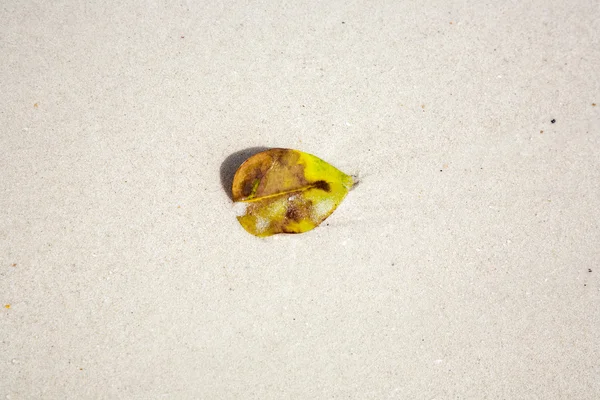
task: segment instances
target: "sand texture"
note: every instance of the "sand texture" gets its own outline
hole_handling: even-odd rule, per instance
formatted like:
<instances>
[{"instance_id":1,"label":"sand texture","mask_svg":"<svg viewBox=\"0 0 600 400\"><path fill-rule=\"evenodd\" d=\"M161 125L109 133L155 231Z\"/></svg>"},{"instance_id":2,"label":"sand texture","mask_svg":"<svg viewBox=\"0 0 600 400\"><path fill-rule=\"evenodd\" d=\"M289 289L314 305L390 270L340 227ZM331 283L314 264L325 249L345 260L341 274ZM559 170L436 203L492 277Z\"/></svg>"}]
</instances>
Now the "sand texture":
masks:
<instances>
[{"instance_id":1,"label":"sand texture","mask_svg":"<svg viewBox=\"0 0 600 400\"><path fill-rule=\"evenodd\" d=\"M599 399L600 391L600 104L600 8L597 0L496 2L458 1L136 1L112 2L7 0L0 9L0 399ZM229 185L237 166L249 155L274 146L310 152L361 181L318 228L300 235L279 235L262 239L249 235L238 223Z\"/></svg>"}]
</instances>

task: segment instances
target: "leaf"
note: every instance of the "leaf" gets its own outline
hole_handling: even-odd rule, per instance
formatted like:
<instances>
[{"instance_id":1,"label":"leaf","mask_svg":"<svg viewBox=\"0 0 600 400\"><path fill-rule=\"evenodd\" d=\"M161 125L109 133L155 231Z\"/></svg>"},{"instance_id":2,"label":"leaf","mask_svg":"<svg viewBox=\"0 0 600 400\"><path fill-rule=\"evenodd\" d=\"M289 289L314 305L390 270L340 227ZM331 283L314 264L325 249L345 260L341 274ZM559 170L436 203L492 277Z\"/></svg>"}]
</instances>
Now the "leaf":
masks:
<instances>
[{"instance_id":1,"label":"leaf","mask_svg":"<svg viewBox=\"0 0 600 400\"><path fill-rule=\"evenodd\" d=\"M238 220L247 231L255 236L264 237L280 233L302 233L313 229L329 216L342 201L354 183L353 178L313 155L296 150L276 148L261 152L247 159L236 172L233 180L232 195L238 211Z\"/></svg>"}]
</instances>

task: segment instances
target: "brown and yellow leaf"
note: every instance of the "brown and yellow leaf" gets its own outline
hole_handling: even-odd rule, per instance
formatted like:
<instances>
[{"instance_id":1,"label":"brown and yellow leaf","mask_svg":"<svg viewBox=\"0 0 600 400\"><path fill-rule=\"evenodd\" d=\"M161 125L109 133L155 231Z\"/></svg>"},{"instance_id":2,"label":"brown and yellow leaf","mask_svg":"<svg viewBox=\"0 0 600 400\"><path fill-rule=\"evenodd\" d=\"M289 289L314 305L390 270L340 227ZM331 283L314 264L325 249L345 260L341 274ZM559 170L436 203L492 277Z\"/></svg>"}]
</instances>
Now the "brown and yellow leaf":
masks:
<instances>
[{"instance_id":1,"label":"brown and yellow leaf","mask_svg":"<svg viewBox=\"0 0 600 400\"><path fill-rule=\"evenodd\" d=\"M342 201L354 183L353 178L315 156L297 150L287 149L270 149L248 158L238 169L233 179L232 194L238 208L238 221L251 234L262 237L280 233L303 233L316 227L332 213Z\"/></svg>"}]
</instances>

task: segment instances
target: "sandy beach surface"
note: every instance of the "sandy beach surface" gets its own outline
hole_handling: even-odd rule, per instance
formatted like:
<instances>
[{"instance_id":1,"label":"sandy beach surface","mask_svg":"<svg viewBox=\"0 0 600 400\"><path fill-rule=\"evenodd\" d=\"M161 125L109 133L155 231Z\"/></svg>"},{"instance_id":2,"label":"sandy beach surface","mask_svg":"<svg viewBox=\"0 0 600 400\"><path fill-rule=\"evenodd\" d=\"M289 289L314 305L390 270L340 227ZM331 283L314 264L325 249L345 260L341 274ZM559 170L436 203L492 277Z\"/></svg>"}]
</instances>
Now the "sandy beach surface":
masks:
<instances>
[{"instance_id":1,"label":"sandy beach surface","mask_svg":"<svg viewBox=\"0 0 600 400\"><path fill-rule=\"evenodd\" d=\"M192 1L56 2L26 0L3 2L0 8L0 392L2 399L600 399L600 8L596 0L552 1L282 1ZM255 238L239 225L229 193L236 167L251 153L273 147L293 148L316 155L349 174L357 175L361 182L321 226L305 234Z\"/></svg>"}]
</instances>

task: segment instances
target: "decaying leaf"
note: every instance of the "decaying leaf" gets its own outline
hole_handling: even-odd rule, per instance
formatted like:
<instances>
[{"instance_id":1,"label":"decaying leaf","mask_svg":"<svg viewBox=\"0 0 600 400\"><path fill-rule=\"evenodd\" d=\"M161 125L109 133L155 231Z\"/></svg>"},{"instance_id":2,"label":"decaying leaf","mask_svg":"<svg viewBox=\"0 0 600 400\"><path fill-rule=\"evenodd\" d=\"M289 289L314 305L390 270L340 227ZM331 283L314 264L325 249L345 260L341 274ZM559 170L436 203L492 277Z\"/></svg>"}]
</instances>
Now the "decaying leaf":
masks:
<instances>
[{"instance_id":1,"label":"decaying leaf","mask_svg":"<svg viewBox=\"0 0 600 400\"><path fill-rule=\"evenodd\" d=\"M292 149L270 149L248 158L238 169L233 179L232 194L238 213L238 221L251 234L262 237L280 233L303 233L316 227L331 214L342 201L354 183L353 178L313 155Z\"/></svg>"}]
</instances>

